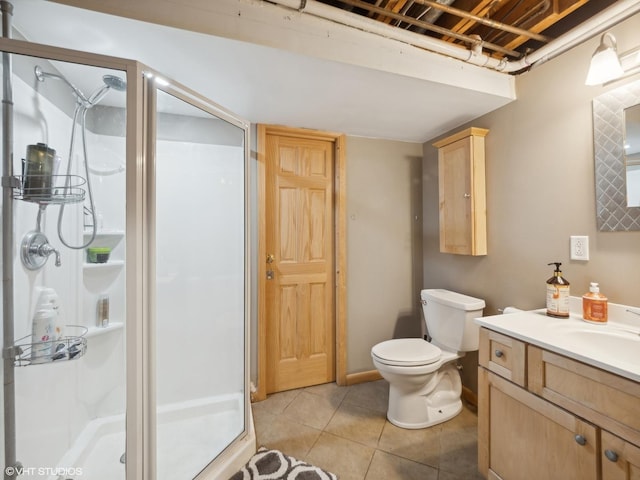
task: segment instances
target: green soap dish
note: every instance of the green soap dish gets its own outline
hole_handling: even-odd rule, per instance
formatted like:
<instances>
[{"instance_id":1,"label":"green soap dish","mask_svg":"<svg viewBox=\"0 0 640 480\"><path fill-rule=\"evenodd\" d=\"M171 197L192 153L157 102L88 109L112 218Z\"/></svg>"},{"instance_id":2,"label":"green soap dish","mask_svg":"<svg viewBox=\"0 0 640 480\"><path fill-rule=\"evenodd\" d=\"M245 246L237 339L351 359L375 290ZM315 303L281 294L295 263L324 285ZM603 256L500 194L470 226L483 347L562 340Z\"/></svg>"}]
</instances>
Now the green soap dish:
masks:
<instances>
[{"instance_id":1,"label":"green soap dish","mask_svg":"<svg viewBox=\"0 0 640 480\"><path fill-rule=\"evenodd\" d=\"M87 249L87 263L106 263L109 259L110 254L112 249L108 247L91 247Z\"/></svg>"}]
</instances>

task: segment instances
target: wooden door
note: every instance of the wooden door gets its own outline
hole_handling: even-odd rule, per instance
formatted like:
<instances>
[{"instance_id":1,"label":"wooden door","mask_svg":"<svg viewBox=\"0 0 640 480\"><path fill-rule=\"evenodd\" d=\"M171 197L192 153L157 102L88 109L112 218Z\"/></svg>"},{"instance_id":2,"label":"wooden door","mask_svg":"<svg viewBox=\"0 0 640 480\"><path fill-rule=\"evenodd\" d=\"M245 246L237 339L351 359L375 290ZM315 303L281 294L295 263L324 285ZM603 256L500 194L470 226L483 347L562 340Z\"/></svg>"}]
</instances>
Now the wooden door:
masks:
<instances>
[{"instance_id":1,"label":"wooden door","mask_svg":"<svg viewBox=\"0 0 640 480\"><path fill-rule=\"evenodd\" d=\"M265 212L266 262L265 309L267 360L266 388L268 393L335 381L335 318L334 291L335 287L333 194L334 172L334 141L277 134L266 134Z\"/></svg>"}]
</instances>

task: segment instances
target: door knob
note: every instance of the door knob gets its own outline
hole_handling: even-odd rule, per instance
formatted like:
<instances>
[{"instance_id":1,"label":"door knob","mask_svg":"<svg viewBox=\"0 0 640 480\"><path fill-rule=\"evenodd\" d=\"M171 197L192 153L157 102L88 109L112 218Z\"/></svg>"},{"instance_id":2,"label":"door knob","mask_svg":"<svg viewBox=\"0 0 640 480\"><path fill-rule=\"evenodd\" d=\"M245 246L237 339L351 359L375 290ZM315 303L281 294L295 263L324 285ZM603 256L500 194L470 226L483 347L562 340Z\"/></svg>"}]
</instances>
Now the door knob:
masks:
<instances>
[{"instance_id":1,"label":"door knob","mask_svg":"<svg viewBox=\"0 0 640 480\"><path fill-rule=\"evenodd\" d=\"M274 262L275 258L274 254L268 254L266 258L266 263L270 264Z\"/></svg>"}]
</instances>

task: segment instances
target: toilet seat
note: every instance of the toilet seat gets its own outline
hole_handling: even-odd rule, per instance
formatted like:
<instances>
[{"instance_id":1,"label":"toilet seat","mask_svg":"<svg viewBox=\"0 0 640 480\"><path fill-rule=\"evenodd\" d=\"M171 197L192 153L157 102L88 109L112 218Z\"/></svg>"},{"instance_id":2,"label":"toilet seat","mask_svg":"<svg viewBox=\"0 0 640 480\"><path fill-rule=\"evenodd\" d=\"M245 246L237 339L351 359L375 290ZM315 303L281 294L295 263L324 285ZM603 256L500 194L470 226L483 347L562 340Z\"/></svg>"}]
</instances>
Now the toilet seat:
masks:
<instances>
[{"instance_id":1,"label":"toilet seat","mask_svg":"<svg viewBox=\"0 0 640 480\"><path fill-rule=\"evenodd\" d=\"M434 345L420 338L405 338L399 339L387 340L376 345L372 348L371 353L379 362L387 365L398 366L422 366L431 364L440 360L442 353L441 349Z\"/></svg>"}]
</instances>

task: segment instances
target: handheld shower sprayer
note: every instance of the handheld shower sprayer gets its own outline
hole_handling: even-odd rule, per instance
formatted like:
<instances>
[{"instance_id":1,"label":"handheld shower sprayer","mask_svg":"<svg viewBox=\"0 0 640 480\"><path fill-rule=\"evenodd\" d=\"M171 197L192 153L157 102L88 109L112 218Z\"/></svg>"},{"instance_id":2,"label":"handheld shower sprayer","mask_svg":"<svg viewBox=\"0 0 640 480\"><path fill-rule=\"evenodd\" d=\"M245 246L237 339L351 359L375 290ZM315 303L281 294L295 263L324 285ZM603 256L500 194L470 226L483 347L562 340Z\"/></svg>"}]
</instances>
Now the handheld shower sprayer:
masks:
<instances>
[{"instance_id":1,"label":"handheld shower sprayer","mask_svg":"<svg viewBox=\"0 0 640 480\"><path fill-rule=\"evenodd\" d=\"M88 109L99 103L110 89L122 92L126 91L126 81L115 75L106 74L102 77L104 85L101 86L88 97L78 88L64 76L56 73L46 72L38 65L34 69L35 76L39 82L44 82L46 78L51 78L63 81L72 91L76 97L79 104Z\"/></svg>"},{"instance_id":2,"label":"handheld shower sprayer","mask_svg":"<svg viewBox=\"0 0 640 480\"><path fill-rule=\"evenodd\" d=\"M87 111L98 104L110 90L125 92L127 84L125 80L118 76L109 74L103 75L102 79L103 83L94 92L87 96L63 75L57 73L45 72L40 66L36 66L34 72L38 81L43 82L48 78L60 80L70 88L77 102L73 117L67 167L67 180L64 188L69 188L69 179L71 173L75 142L76 128L79 124L81 128L81 141L89 202L89 208L85 207L89 212L92 218L92 233L89 239L84 244L77 246L71 245L65 241L62 231L62 223L65 205L61 204L58 217L58 235L62 243L67 247L73 249L83 249L89 246L95 238L97 233L97 218L90 179L90 171L88 157L86 131L86 119Z\"/></svg>"}]
</instances>

